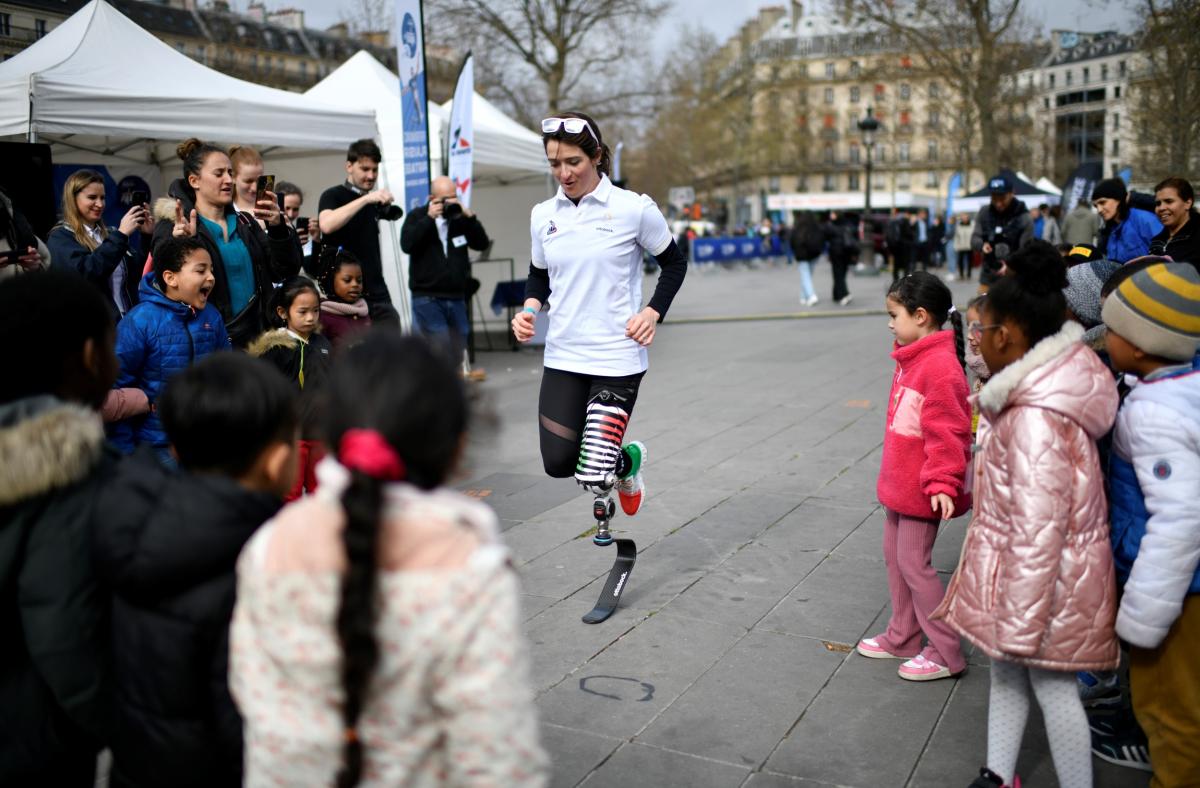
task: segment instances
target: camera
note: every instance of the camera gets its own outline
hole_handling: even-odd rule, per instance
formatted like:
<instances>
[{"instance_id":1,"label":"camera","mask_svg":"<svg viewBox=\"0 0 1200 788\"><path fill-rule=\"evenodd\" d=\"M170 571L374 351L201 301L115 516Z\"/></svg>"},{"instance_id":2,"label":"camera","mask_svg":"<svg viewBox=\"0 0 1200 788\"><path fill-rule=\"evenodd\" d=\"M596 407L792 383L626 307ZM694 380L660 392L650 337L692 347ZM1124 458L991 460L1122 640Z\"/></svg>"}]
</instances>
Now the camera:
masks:
<instances>
[{"instance_id":1,"label":"camera","mask_svg":"<svg viewBox=\"0 0 1200 788\"><path fill-rule=\"evenodd\" d=\"M451 220L457 218L463 214L463 209L462 205L456 202L446 202L444 205L443 215L446 220Z\"/></svg>"},{"instance_id":2,"label":"camera","mask_svg":"<svg viewBox=\"0 0 1200 788\"><path fill-rule=\"evenodd\" d=\"M386 221L392 222L400 220L404 214L403 209L398 205L393 203L380 209L379 214L379 220Z\"/></svg>"}]
</instances>

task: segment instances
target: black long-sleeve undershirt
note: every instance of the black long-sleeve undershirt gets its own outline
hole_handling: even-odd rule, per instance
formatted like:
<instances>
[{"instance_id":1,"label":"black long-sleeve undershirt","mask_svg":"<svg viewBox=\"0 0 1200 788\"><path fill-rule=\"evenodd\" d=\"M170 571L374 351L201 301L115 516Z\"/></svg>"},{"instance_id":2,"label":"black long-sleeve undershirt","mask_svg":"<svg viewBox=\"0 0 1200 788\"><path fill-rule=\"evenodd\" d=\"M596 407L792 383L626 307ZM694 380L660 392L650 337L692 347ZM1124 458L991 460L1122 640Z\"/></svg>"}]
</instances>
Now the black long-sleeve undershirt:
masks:
<instances>
[{"instance_id":1,"label":"black long-sleeve undershirt","mask_svg":"<svg viewBox=\"0 0 1200 788\"><path fill-rule=\"evenodd\" d=\"M661 322L683 283L687 270L687 259L673 239L667 248L654 257L662 269L653 295L648 305L658 313ZM533 298L545 305L551 295L548 270L530 264L525 293L525 299Z\"/></svg>"}]
</instances>

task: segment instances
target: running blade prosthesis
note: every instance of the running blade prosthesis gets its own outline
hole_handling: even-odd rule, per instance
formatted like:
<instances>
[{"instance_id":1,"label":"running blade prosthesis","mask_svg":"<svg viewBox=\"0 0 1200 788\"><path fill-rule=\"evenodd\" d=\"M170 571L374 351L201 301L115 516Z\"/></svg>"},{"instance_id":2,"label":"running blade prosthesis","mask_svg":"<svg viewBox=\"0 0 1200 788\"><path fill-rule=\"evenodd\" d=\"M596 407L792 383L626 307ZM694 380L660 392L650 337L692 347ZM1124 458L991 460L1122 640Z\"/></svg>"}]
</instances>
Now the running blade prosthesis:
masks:
<instances>
[{"instance_id":1,"label":"running blade prosthesis","mask_svg":"<svg viewBox=\"0 0 1200 788\"><path fill-rule=\"evenodd\" d=\"M635 542L631 539L613 539L610 530L610 522L615 510L615 505L611 498L612 485L608 485L608 490L597 494L593 503L593 514L597 523L593 543L598 546L607 546L615 543L617 547L617 554L605 585L595 606L591 611L582 617L583 623L594 624L602 622L611 616L618 606L620 596L626 585L636 559L637 550Z\"/></svg>"}]
</instances>

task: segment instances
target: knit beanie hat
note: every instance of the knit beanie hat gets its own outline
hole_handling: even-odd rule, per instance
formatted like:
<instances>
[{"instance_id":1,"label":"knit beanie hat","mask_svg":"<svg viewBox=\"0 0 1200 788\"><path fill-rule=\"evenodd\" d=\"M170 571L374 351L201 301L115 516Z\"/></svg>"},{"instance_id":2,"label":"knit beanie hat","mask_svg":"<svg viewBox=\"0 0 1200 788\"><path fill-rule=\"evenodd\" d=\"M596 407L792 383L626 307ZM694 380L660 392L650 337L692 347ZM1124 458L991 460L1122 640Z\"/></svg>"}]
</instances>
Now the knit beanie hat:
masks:
<instances>
[{"instance_id":1,"label":"knit beanie hat","mask_svg":"<svg viewBox=\"0 0 1200 788\"><path fill-rule=\"evenodd\" d=\"M1093 201L1103 198L1109 198L1122 202L1126 199L1127 193L1127 188L1123 179L1116 177L1103 180L1096 184L1092 191L1091 200Z\"/></svg>"},{"instance_id":2,"label":"knit beanie hat","mask_svg":"<svg viewBox=\"0 0 1200 788\"><path fill-rule=\"evenodd\" d=\"M1098 260L1073 266L1067 270L1068 285L1062 290L1068 305L1072 312L1085 328L1091 328L1101 323L1101 291L1104 283L1113 272L1120 268L1120 264L1110 260Z\"/></svg>"},{"instance_id":3,"label":"knit beanie hat","mask_svg":"<svg viewBox=\"0 0 1200 788\"><path fill-rule=\"evenodd\" d=\"M1200 343L1200 272L1188 263L1161 263L1152 265L1128 278L1105 300L1102 311L1103 320L1110 330L1148 354L1182 362L1192 360Z\"/></svg>"}]
</instances>

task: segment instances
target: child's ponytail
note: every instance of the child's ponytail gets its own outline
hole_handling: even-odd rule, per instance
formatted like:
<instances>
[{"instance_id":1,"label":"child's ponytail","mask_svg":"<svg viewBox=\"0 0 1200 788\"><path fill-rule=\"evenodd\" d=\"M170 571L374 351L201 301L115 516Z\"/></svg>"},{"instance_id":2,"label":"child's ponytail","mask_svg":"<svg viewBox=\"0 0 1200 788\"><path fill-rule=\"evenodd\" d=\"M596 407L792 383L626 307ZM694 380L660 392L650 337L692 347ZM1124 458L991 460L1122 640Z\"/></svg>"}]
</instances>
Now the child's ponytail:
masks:
<instances>
[{"instance_id":1,"label":"child's ponytail","mask_svg":"<svg viewBox=\"0 0 1200 788\"><path fill-rule=\"evenodd\" d=\"M965 338L965 333L963 317L961 313L952 305L950 309L949 319L954 330L956 355L960 365L966 374Z\"/></svg>"}]
</instances>

